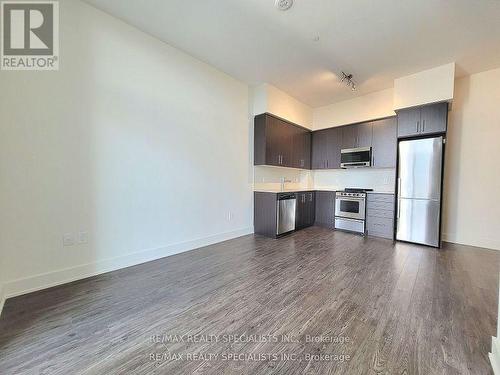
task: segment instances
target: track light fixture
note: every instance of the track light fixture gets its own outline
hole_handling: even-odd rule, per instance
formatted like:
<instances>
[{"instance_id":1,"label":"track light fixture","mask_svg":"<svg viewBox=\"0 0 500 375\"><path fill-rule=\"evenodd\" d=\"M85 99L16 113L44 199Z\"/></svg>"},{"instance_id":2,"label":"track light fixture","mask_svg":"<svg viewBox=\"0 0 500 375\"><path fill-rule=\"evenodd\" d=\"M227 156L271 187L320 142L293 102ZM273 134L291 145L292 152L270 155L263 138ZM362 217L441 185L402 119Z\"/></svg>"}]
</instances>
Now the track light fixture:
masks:
<instances>
[{"instance_id":1,"label":"track light fixture","mask_svg":"<svg viewBox=\"0 0 500 375\"><path fill-rule=\"evenodd\" d=\"M354 91L355 89L356 91L356 85L353 79L353 75L352 74L348 74L342 71L341 74L342 74L341 81L342 82L344 83Z\"/></svg>"}]
</instances>

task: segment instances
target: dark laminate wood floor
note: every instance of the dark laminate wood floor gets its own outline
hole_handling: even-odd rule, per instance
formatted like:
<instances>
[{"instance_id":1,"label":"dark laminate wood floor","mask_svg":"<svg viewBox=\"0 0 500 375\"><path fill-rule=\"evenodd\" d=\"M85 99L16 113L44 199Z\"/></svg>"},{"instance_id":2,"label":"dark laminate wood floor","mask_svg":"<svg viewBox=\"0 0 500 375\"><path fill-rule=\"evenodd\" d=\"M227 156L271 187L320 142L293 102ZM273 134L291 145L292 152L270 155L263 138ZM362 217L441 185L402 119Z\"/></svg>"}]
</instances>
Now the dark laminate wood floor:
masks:
<instances>
[{"instance_id":1,"label":"dark laminate wood floor","mask_svg":"<svg viewBox=\"0 0 500 375\"><path fill-rule=\"evenodd\" d=\"M441 250L356 236L314 227L277 240L251 235L190 252L9 300L0 319L0 374L275 374L491 374L487 355L496 326L499 254L493 251L448 244ZM158 342L154 335L188 335L203 342L171 342ZM311 354L330 354L350 356L350 360L340 361L341 357L309 358ZM187 357L188 354L220 355L217 359ZM325 342L306 342L308 336L322 336ZM228 360L231 353L253 355L249 358L239 357ZM243 342L236 342L225 335L242 335ZM161 357L162 353L181 355L176 358ZM280 335L284 335L295 342L285 342Z\"/></svg>"}]
</instances>

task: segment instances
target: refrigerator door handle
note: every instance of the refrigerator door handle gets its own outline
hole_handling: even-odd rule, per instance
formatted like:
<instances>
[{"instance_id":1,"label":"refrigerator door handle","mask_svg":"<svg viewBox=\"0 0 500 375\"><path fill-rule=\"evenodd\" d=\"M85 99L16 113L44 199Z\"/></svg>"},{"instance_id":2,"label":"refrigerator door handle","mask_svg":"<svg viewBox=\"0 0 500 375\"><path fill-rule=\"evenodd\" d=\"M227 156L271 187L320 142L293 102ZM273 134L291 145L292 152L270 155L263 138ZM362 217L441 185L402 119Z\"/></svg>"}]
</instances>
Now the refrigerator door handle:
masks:
<instances>
[{"instance_id":1,"label":"refrigerator door handle","mask_svg":"<svg viewBox=\"0 0 500 375\"><path fill-rule=\"evenodd\" d=\"M397 180L397 192L398 198L399 198L401 191L401 179L400 176Z\"/></svg>"}]
</instances>

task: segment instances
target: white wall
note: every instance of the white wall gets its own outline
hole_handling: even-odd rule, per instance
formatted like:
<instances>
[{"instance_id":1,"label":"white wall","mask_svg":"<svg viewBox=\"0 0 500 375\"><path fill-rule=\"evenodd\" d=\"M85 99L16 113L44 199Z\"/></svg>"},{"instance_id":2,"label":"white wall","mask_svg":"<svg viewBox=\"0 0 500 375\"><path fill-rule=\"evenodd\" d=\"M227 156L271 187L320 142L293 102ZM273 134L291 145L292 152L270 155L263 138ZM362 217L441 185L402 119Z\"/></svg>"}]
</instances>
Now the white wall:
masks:
<instances>
[{"instance_id":1,"label":"white wall","mask_svg":"<svg viewBox=\"0 0 500 375\"><path fill-rule=\"evenodd\" d=\"M307 128L312 129L313 123L313 112L312 108L308 106L273 86L268 84L262 84L252 88L253 102L253 111L255 115L268 112L292 122Z\"/></svg>"},{"instance_id":2,"label":"white wall","mask_svg":"<svg viewBox=\"0 0 500 375\"><path fill-rule=\"evenodd\" d=\"M393 109L393 89L391 88L362 96L329 105L313 109L313 130L317 130L359 122L396 115Z\"/></svg>"},{"instance_id":3,"label":"white wall","mask_svg":"<svg viewBox=\"0 0 500 375\"><path fill-rule=\"evenodd\" d=\"M451 101L454 96L455 63L450 63L414 74L396 79L394 81L394 110L443 101Z\"/></svg>"},{"instance_id":4,"label":"white wall","mask_svg":"<svg viewBox=\"0 0 500 375\"><path fill-rule=\"evenodd\" d=\"M500 68L458 79L455 83L455 96L452 110L449 115L448 141L446 145L444 211L444 237L448 241L496 249L500 249L500 176L497 156L500 146Z\"/></svg>"},{"instance_id":5,"label":"white wall","mask_svg":"<svg viewBox=\"0 0 500 375\"><path fill-rule=\"evenodd\" d=\"M73 0L60 2L61 23L60 72L0 72L0 238L7 291L9 295L148 260L251 232L252 220L250 143L248 123L248 86L86 4ZM62 246L62 233L89 231L89 245Z\"/></svg>"}]
</instances>

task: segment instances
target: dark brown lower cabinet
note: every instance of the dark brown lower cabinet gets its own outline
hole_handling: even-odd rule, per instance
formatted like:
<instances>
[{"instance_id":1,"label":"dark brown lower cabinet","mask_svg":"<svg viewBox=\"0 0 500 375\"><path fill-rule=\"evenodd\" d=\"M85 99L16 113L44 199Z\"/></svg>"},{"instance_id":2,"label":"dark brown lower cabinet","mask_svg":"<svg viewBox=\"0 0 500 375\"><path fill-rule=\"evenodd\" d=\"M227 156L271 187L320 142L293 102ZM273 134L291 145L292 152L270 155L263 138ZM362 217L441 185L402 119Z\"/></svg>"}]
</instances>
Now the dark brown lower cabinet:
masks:
<instances>
[{"instance_id":1,"label":"dark brown lower cabinet","mask_svg":"<svg viewBox=\"0 0 500 375\"><path fill-rule=\"evenodd\" d=\"M315 225L326 227L334 230L335 206L335 191L316 191L315 194L316 205L315 212Z\"/></svg>"},{"instance_id":2,"label":"dark brown lower cabinet","mask_svg":"<svg viewBox=\"0 0 500 375\"><path fill-rule=\"evenodd\" d=\"M300 192L296 193L296 211L295 230L299 229L314 225L315 217L315 192L310 191L308 192Z\"/></svg>"},{"instance_id":3,"label":"dark brown lower cabinet","mask_svg":"<svg viewBox=\"0 0 500 375\"><path fill-rule=\"evenodd\" d=\"M395 194L384 194L368 193L367 198L366 221L367 235L372 236L385 238L393 240L394 238L394 220L395 198Z\"/></svg>"},{"instance_id":4,"label":"dark brown lower cabinet","mask_svg":"<svg viewBox=\"0 0 500 375\"><path fill-rule=\"evenodd\" d=\"M268 237L277 238L277 200L280 193L272 192L254 192L254 232ZM316 200L314 191L299 191L294 193L296 197L295 230L297 230L311 226L315 224L315 220Z\"/></svg>"},{"instance_id":5,"label":"dark brown lower cabinet","mask_svg":"<svg viewBox=\"0 0 500 375\"><path fill-rule=\"evenodd\" d=\"M276 237L277 221L277 194L272 192L254 192L254 233L274 238Z\"/></svg>"}]
</instances>

